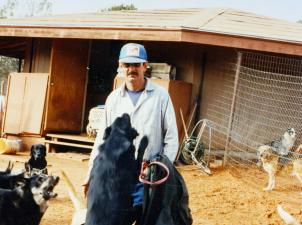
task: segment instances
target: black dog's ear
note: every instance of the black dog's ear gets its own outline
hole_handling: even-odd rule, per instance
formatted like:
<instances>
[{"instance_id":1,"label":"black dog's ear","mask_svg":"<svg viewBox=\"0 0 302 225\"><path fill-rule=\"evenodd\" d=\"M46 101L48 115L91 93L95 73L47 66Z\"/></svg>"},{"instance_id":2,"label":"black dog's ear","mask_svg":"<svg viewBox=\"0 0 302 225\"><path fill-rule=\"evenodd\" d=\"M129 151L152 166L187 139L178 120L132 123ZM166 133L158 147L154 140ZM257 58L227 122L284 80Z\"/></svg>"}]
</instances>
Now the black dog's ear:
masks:
<instances>
[{"instance_id":1,"label":"black dog's ear","mask_svg":"<svg viewBox=\"0 0 302 225\"><path fill-rule=\"evenodd\" d=\"M29 163L27 162L25 162L24 165L25 170L29 175L31 171L31 167Z\"/></svg>"},{"instance_id":2,"label":"black dog's ear","mask_svg":"<svg viewBox=\"0 0 302 225\"><path fill-rule=\"evenodd\" d=\"M9 161L8 165L5 171L6 174L10 174L14 166L14 162Z\"/></svg>"},{"instance_id":3,"label":"black dog's ear","mask_svg":"<svg viewBox=\"0 0 302 225\"><path fill-rule=\"evenodd\" d=\"M103 139L104 140L105 140L110 136L111 130L111 126L109 127L107 127L104 132Z\"/></svg>"},{"instance_id":4,"label":"black dog's ear","mask_svg":"<svg viewBox=\"0 0 302 225\"><path fill-rule=\"evenodd\" d=\"M35 145L32 145L31 148L30 153L31 151L30 155L33 156L33 152L35 147Z\"/></svg>"},{"instance_id":5,"label":"black dog's ear","mask_svg":"<svg viewBox=\"0 0 302 225\"><path fill-rule=\"evenodd\" d=\"M138 162L140 167L141 162L142 164L144 154L145 152L146 147L147 149L148 144L148 140L147 136L143 136L143 137L140 142L138 149L137 162Z\"/></svg>"},{"instance_id":6,"label":"black dog's ear","mask_svg":"<svg viewBox=\"0 0 302 225\"><path fill-rule=\"evenodd\" d=\"M17 192L19 196L23 196L24 194L24 188L26 185L26 179L21 177L17 177L13 183L14 184L13 187L15 191L16 189L16 193Z\"/></svg>"},{"instance_id":7,"label":"black dog's ear","mask_svg":"<svg viewBox=\"0 0 302 225\"><path fill-rule=\"evenodd\" d=\"M45 145L41 145L41 149L44 157L45 155L46 157L46 146Z\"/></svg>"},{"instance_id":8,"label":"black dog's ear","mask_svg":"<svg viewBox=\"0 0 302 225\"><path fill-rule=\"evenodd\" d=\"M130 128L128 136L131 140L135 139L139 134L138 133L134 128Z\"/></svg>"},{"instance_id":9,"label":"black dog's ear","mask_svg":"<svg viewBox=\"0 0 302 225\"><path fill-rule=\"evenodd\" d=\"M41 173L46 174L48 174L48 172L47 168L45 168L41 170Z\"/></svg>"}]
</instances>

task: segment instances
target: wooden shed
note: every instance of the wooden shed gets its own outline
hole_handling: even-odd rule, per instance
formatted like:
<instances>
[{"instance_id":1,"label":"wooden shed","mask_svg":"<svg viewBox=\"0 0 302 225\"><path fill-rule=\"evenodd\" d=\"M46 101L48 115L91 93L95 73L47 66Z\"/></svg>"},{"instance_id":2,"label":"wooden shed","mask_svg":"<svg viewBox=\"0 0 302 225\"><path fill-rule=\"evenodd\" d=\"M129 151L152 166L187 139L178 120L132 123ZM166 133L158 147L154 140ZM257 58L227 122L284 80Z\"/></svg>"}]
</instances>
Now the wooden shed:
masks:
<instances>
[{"instance_id":1,"label":"wooden shed","mask_svg":"<svg viewBox=\"0 0 302 225\"><path fill-rule=\"evenodd\" d=\"M264 84L261 80L253 81L257 74L259 80L268 75L272 81L295 77L294 85L295 95L301 94L302 58L302 25L228 8L199 8L193 9L150 10L107 12L50 16L41 18L5 19L0 20L0 55L17 57L24 60L23 73L10 75L8 94L13 97L8 100L2 131L11 138L22 138L28 146L33 142L42 141L46 135L52 133L80 135L84 131L90 107L104 103L113 86L113 81L116 75L119 50L124 43L137 42L145 45L150 62L163 62L176 66L177 70L176 79L192 85L192 91L181 104L186 118L195 102L199 105L197 118L207 118L214 128L213 143L218 148L226 148L234 141L241 146L253 146L279 133L288 126L293 126L302 134L301 107L299 102L294 104L296 112L294 119L289 121L281 115L268 115L267 110L257 111L260 106L248 108L247 103L254 105L253 99L259 99L255 93L240 92L241 82L250 81L246 84L247 89L254 83L260 84L253 88L261 97L265 93L259 93L259 86ZM178 117L180 131L182 131L178 108L174 108ZM180 93L185 90L180 85L177 89ZM265 118L273 119L273 122L267 124ZM40 99L37 105L33 104L33 99ZM76 138L69 143L79 144ZM275 125L282 118L283 124ZM250 112L258 116L250 118ZM289 94L286 102L294 96ZM263 126L267 126L261 135ZM243 74L250 77L243 79ZM276 113L281 111L275 107ZM269 86L273 90L275 86ZM254 142L248 142L251 138Z\"/></svg>"}]
</instances>

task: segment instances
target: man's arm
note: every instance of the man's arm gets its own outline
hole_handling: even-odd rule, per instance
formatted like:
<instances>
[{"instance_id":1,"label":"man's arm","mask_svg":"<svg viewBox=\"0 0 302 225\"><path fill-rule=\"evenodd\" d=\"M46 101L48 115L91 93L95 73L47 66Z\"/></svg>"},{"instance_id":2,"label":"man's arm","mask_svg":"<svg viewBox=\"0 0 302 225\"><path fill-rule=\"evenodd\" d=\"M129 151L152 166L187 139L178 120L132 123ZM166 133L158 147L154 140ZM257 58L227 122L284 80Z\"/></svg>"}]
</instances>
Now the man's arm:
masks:
<instances>
[{"instance_id":1,"label":"man's arm","mask_svg":"<svg viewBox=\"0 0 302 225\"><path fill-rule=\"evenodd\" d=\"M168 157L171 162L174 162L177 155L178 149L178 131L177 127L176 118L173 106L170 97L169 97L164 115L163 122L163 126L164 132L163 130L164 138L164 154Z\"/></svg>"}]
</instances>

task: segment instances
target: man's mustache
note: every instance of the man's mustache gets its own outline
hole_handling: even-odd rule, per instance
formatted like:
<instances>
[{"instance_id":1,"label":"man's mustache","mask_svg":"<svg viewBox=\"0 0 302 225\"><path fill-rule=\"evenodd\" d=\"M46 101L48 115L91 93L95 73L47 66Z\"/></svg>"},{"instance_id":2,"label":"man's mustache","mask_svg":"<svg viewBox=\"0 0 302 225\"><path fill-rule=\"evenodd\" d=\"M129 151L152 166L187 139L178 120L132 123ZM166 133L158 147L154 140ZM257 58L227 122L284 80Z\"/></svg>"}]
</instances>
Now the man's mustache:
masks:
<instances>
[{"instance_id":1,"label":"man's mustache","mask_svg":"<svg viewBox=\"0 0 302 225\"><path fill-rule=\"evenodd\" d=\"M133 71L133 72L126 73L129 75L138 75L138 73Z\"/></svg>"}]
</instances>

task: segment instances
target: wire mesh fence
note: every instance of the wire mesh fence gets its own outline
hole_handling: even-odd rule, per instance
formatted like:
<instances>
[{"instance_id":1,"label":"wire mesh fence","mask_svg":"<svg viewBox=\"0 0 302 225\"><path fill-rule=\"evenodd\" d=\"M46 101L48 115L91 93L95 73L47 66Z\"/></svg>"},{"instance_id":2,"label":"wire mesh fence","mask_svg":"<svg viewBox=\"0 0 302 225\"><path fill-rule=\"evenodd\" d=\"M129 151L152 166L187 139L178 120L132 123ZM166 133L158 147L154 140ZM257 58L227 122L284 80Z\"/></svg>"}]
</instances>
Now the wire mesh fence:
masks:
<instances>
[{"instance_id":1,"label":"wire mesh fence","mask_svg":"<svg viewBox=\"0 0 302 225\"><path fill-rule=\"evenodd\" d=\"M259 164L258 159L257 149L260 145L269 144L274 140L281 139L284 133L290 128L294 128L296 132L296 140L292 149L295 150L299 144L302 144L302 58L284 57L268 55L251 52L240 52L237 63L214 63L213 67L216 75L209 79L209 85L212 85L212 100L207 103L206 115L212 129L211 140L214 151L211 154L222 157L226 154L227 164L233 174L260 188L265 186L268 180L267 174ZM301 156L298 154L291 154L287 163L277 174L276 190L283 190L302 191L302 183L290 176L293 161ZM206 130L202 137L202 142L206 147L209 142L209 135ZM215 84L215 80L219 79L223 86Z\"/></svg>"}]
</instances>

